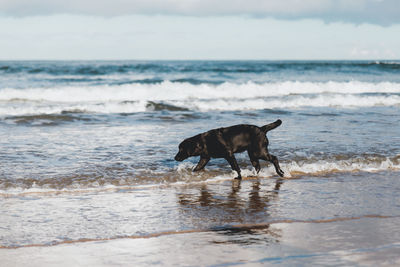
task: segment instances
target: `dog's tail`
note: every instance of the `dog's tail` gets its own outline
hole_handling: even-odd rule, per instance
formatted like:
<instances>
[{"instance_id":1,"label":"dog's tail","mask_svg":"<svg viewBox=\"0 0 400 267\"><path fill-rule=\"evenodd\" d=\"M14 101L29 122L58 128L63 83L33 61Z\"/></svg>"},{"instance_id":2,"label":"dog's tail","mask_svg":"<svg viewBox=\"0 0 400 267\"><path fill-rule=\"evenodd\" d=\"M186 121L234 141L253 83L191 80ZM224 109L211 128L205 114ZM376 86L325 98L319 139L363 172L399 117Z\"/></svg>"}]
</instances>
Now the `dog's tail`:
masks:
<instances>
[{"instance_id":1,"label":"dog's tail","mask_svg":"<svg viewBox=\"0 0 400 267\"><path fill-rule=\"evenodd\" d=\"M282 121L279 119L274 122L261 127L261 130L266 133L271 130L275 129L276 128L282 124Z\"/></svg>"}]
</instances>

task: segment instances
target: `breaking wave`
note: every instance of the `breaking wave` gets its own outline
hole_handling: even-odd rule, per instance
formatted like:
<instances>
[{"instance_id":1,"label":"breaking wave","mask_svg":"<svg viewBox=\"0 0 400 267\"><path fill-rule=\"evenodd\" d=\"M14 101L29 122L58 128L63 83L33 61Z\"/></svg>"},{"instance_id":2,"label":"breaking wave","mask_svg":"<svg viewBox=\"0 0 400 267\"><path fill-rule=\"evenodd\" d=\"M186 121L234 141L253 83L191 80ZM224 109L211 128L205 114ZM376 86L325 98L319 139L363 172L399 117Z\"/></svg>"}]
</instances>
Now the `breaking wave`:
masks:
<instances>
[{"instance_id":1,"label":"breaking wave","mask_svg":"<svg viewBox=\"0 0 400 267\"><path fill-rule=\"evenodd\" d=\"M341 94L393 93L400 94L400 83L385 82L377 83L370 83L353 81L351 82L291 82L269 83L259 84L251 82L240 84L229 83L227 82L220 85L198 84L165 81L157 84L134 84L115 86L69 87L17 89L9 88L0 90L0 101L39 101L62 102L96 102L119 101L169 101L174 100L197 99L234 98L251 98L283 96L291 95L320 94L328 93Z\"/></svg>"},{"instance_id":2,"label":"breaking wave","mask_svg":"<svg viewBox=\"0 0 400 267\"><path fill-rule=\"evenodd\" d=\"M257 84L252 82L237 84L226 82L218 85L206 84L193 84L185 82L174 82L166 81L155 84L129 84L113 86L64 87L56 88L38 88L22 89L6 88L0 90L0 115L20 116L34 114L60 114L67 112L74 112L78 110L84 113L130 113L163 110L177 111L194 110L200 111L219 110L257 110L278 108L319 107L331 106L340 107L400 106L400 83L385 82L377 83L356 82L286 82Z\"/></svg>"},{"instance_id":3,"label":"breaking wave","mask_svg":"<svg viewBox=\"0 0 400 267\"><path fill-rule=\"evenodd\" d=\"M103 172L98 173L90 176L86 174L73 174L69 176L56 177L43 179L35 178L28 178L12 180L8 179L0 178L0 195L4 195L9 196L22 194L51 193L66 193L121 190L152 187L169 186L177 186L196 183L211 183L220 182L233 179L237 173L232 171L225 165L212 166L208 167L206 171L193 173L192 169L196 166L189 162L181 163L180 164L173 168L168 168L163 171L156 171L146 170L133 175L107 175ZM285 178L299 178L303 176L324 176L336 173L374 172L387 171L400 171L400 154L393 157L378 156L353 157L339 156L323 159L299 159L281 161L281 167L285 174ZM257 176L255 171L246 165L248 167L242 167L242 176L245 177L263 178L276 177L276 173L273 166L263 167Z\"/></svg>"}]
</instances>

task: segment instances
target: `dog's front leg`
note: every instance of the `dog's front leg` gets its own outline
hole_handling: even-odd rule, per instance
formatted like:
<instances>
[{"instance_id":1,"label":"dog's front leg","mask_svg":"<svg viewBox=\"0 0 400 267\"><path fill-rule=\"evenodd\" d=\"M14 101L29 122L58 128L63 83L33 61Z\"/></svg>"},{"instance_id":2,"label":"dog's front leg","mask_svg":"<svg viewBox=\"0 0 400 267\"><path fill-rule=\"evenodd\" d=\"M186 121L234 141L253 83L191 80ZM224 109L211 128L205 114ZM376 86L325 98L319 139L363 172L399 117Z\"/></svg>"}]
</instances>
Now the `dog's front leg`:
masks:
<instances>
[{"instance_id":1,"label":"dog's front leg","mask_svg":"<svg viewBox=\"0 0 400 267\"><path fill-rule=\"evenodd\" d=\"M211 159L206 157L201 157L200 160L197 165L193 170L193 171L197 172L195 171L200 171L200 170L204 169L204 168L209 161Z\"/></svg>"},{"instance_id":2,"label":"dog's front leg","mask_svg":"<svg viewBox=\"0 0 400 267\"><path fill-rule=\"evenodd\" d=\"M237 179L242 179L241 174L241 172L235 157L234 155L226 157L225 158L229 163L230 164L232 169L236 171L238 173L238 177L234 178Z\"/></svg>"}]
</instances>

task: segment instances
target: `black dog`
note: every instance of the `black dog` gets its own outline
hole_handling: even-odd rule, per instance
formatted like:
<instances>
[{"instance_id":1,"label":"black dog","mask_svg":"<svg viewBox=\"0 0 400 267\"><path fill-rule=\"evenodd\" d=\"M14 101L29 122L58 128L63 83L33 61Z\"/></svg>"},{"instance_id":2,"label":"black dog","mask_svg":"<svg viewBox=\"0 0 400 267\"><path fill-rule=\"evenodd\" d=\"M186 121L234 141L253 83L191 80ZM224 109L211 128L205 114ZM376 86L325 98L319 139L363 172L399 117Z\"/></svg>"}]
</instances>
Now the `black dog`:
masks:
<instances>
[{"instance_id":1,"label":"black dog","mask_svg":"<svg viewBox=\"0 0 400 267\"><path fill-rule=\"evenodd\" d=\"M175 157L175 161L182 161L191 156L200 156L199 162L193 171L197 171L202 170L211 158L224 158L229 162L231 166L238 174L237 179L241 179L240 169L235 158L234 153L239 153L247 150L252 164L258 173L260 169L259 159L261 159L272 162L278 175L282 177L284 173L280 168L278 160L276 157L268 153L268 140L266 136L267 132L281 125L282 121L278 120L273 123L261 127L250 125L241 124L225 128L214 129L197 135L187 139L180 143L178 152Z\"/></svg>"}]
</instances>

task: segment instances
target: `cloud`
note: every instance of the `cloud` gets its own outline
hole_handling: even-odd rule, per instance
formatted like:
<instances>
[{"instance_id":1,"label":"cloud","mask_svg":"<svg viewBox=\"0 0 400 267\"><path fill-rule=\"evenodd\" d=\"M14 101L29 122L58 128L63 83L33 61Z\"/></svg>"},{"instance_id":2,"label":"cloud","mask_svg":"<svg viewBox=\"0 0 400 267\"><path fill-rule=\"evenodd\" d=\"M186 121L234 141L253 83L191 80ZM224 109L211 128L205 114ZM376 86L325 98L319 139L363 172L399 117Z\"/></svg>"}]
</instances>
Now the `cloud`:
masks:
<instances>
[{"instance_id":1,"label":"cloud","mask_svg":"<svg viewBox=\"0 0 400 267\"><path fill-rule=\"evenodd\" d=\"M270 17L280 19L320 19L327 22L344 21L358 24L363 23L377 24L386 26L400 23L400 4L398 0L216 0L101 0L0 0L0 14L7 16L27 16L61 14L79 14L99 16L104 16L147 15L173 15L196 16L234 16L239 15L255 17Z\"/></svg>"},{"instance_id":2,"label":"cloud","mask_svg":"<svg viewBox=\"0 0 400 267\"><path fill-rule=\"evenodd\" d=\"M211 17L166 15L160 16L139 15L107 17L80 15L53 15L49 16L14 17L0 17L0 60L92 60L101 59L172 60L176 59L187 60L201 59L230 60L235 59L246 60L250 59L259 60L330 60L353 59L376 60L383 59L390 60L399 58L400 39L397 35L400 31L400 24L384 27L368 24L359 25L344 23L324 23L319 20L290 20L264 19L230 16L215 16Z\"/></svg>"}]
</instances>

